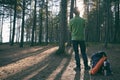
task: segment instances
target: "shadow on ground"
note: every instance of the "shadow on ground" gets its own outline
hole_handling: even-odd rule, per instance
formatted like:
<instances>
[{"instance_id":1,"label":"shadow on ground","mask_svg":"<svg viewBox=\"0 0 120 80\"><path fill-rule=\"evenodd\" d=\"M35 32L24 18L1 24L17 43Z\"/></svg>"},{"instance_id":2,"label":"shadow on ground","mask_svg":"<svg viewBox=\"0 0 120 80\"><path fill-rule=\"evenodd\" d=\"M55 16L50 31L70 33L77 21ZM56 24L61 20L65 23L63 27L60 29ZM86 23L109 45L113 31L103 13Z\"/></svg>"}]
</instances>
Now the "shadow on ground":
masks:
<instances>
[{"instance_id":1,"label":"shadow on ground","mask_svg":"<svg viewBox=\"0 0 120 80\"><path fill-rule=\"evenodd\" d=\"M120 65L117 63L119 63L120 55L120 45L116 45L112 46L111 45L106 49L102 47L104 46L93 45L88 47L87 46L87 51L89 59L90 59L91 55L96 52L102 50L106 52L109 60L110 60L111 65L113 73L113 75L111 76L106 76L98 74L99 75L89 75L89 71L84 71L84 69L83 68L80 72L78 71L75 72L73 69L75 67L74 56L73 50L70 48L67 49L68 53L67 54L57 55L53 52L49 54L50 55L44 58L40 61L33 65L27 67L20 71L15 74L8 76L4 79L3 80L120 80ZM21 59L23 59L27 57L34 56L34 55L36 56L43 53L43 52L48 50L50 52L49 49L53 47L54 46L50 47L46 47L40 48L39 47L32 49L32 52L30 49L30 52L26 53L22 55L23 54L19 54L18 53L17 57L13 56L9 59L12 59L10 62L8 59L7 61L9 62L4 64L6 67L6 64L10 63L14 63L12 61L17 61ZM9 54L7 53L4 55L6 56ZM14 53L12 54L17 54L17 53L18 52ZM19 52L21 50L20 48ZM4 51L2 50L1 50L2 52ZM13 59L11 58L15 58ZM42 55L41 56L42 58ZM3 79L0 79L1 80Z\"/></svg>"},{"instance_id":2,"label":"shadow on ground","mask_svg":"<svg viewBox=\"0 0 120 80\"><path fill-rule=\"evenodd\" d=\"M31 56L36 55L45 51L51 48L52 47L54 46L44 46L40 48L41 47L37 47L33 48L34 47L28 48L16 48L11 46L11 47L10 49L10 45L7 50L7 47L6 49L2 49L1 53L0 54L0 67L3 66L4 66L17 61L25 58Z\"/></svg>"},{"instance_id":3,"label":"shadow on ground","mask_svg":"<svg viewBox=\"0 0 120 80\"><path fill-rule=\"evenodd\" d=\"M40 62L32 66L29 66L27 69L23 70L20 72L14 75L8 77L4 80L61 80L61 77L64 72L69 64L71 59L72 51L68 54L57 55L54 53L51 54Z\"/></svg>"}]
</instances>

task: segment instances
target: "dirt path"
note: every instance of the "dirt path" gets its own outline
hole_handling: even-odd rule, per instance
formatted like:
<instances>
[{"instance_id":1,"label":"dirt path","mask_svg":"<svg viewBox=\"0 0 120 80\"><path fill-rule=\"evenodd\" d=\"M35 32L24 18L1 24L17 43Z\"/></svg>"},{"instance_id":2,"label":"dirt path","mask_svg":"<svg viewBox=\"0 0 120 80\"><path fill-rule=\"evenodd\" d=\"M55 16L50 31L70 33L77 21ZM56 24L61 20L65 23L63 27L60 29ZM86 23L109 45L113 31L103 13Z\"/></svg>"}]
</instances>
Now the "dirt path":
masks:
<instances>
[{"instance_id":1,"label":"dirt path","mask_svg":"<svg viewBox=\"0 0 120 80\"><path fill-rule=\"evenodd\" d=\"M74 54L72 48L67 48L68 53L63 55L56 55L55 52L58 48L57 46L43 46L29 47L21 48L14 46L15 47L10 47L5 45L5 46L0 47L0 80L120 80L120 65L117 63L119 63L120 55L120 45L111 46L107 49L104 49L103 46L100 46L96 45L87 47L87 51L89 59L90 60L91 55L96 52L100 50L102 50L106 52L111 63L114 75L112 76L108 76L98 75L90 76L88 71L84 71L84 67L82 63L82 58L81 60L81 64L82 64L81 68L82 68L81 72L77 72L72 69L75 67Z\"/></svg>"}]
</instances>

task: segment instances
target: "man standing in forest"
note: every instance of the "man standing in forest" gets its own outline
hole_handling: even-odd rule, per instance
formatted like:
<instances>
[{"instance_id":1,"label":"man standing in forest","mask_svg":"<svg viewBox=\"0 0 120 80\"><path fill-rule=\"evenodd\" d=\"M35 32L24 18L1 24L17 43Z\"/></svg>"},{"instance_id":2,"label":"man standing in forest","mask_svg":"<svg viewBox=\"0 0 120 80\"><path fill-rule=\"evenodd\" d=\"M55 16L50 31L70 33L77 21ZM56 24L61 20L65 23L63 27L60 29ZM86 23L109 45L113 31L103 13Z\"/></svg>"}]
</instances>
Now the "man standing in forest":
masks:
<instances>
[{"instance_id":1,"label":"man standing in forest","mask_svg":"<svg viewBox=\"0 0 120 80\"><path fill-rule=\"evenodd\" d=\"M75 7L73 11L73 12L75 15L75 17L70 20L69 27L71 34L72 41L73 47L75 54L75 56L76 66L74 70L81 70L80 65L80 61L79 50L79 46L80 44L81 53L83 60L84 64L84 68L85 70L89 70L90 68L88 65L88 61L86 53L85 37L84 31L86 30L84 30L85 26L85 20L79 16L80 13L77 7Z\"/></svg>"}]
</instances>

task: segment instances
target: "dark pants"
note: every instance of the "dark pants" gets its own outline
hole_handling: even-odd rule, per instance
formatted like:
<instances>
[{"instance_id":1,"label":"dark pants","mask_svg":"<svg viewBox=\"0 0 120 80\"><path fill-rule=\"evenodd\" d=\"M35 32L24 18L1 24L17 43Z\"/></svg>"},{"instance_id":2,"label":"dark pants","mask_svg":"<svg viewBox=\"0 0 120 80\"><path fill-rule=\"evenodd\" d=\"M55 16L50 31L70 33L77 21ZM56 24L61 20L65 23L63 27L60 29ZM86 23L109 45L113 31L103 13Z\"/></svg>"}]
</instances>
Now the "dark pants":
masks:
<instances>
[{"instance_id":1,"label":"dark pants","mask_svg":"<svg viewBox=\"0 0 120 80\"><path fill-rule=\"evenodd\" d=\"M73 47L75 54L75 59L77 68L78 67L80 67L80 62L79 49L79 44L80 46L81 54L83 59L84 65L86 68L88 65L88 61L86 53L86 48L85 41L72 40Z\"/></svg>"}]
</instances>

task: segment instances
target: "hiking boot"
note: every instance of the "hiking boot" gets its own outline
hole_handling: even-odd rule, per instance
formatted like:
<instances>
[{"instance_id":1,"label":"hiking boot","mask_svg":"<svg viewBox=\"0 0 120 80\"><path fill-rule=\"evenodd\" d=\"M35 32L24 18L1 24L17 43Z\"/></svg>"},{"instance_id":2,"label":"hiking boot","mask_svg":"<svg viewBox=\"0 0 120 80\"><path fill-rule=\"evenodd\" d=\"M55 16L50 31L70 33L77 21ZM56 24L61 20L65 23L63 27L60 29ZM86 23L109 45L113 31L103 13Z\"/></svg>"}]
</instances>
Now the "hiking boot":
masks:
<instances>
[{"instance_id":1,"label":"hiking boot","mask_svg":"<svg viewBox=\"0 0 120 80\"><path fill-rule=\"evenodd\" d=\"M80 67L75 67L74 70L77 71L81 71Z\"/></svg>"},{"instance_id":2,"label":"hiking boot","mask_svg":"<svg viewBox=\"0 0 120 80\"><path fill-rule=\"evenodd\" d=\"M86 70L90 70L90 66L86 66L85 69Z\"/></svg>"}]
</instances>

